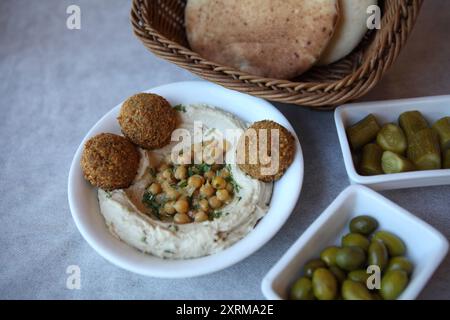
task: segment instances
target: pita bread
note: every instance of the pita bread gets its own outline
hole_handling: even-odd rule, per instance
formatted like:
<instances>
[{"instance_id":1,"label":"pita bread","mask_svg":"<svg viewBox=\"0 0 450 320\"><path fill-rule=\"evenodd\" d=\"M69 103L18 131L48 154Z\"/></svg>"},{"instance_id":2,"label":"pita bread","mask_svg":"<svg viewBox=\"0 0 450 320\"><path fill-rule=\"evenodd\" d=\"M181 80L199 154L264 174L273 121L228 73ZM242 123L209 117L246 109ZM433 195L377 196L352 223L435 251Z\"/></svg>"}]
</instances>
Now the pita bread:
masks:
<instances>
[{"instance_id":1,"label":"pita bread","mask_svg":"<svg viewBox=\"0 0 450 320\"><path fill-rule=\"evenodd\" d=\"M303 73L316 63L332 38L339 15L338 0L189 0L186 9L186 29L189 42L192 49L206 59L226 66L230 66L253 75L281 79L290 79Z\"/></svg>"},{"instance_id":2,"label":"pita bread","mask_svg":"<svg viewBox=\"0 0 450 320\"><path fill-rule=\"evenodd\" d=\"M329 45L319 61L318 65L324 65L333 63L343 58L352 52L359 44L368 30L367 27L367 18L368 20L367 8L371 5L376 5L378 0L340 0L341 16L334 35Z\"/></svg>"}]
</instances>

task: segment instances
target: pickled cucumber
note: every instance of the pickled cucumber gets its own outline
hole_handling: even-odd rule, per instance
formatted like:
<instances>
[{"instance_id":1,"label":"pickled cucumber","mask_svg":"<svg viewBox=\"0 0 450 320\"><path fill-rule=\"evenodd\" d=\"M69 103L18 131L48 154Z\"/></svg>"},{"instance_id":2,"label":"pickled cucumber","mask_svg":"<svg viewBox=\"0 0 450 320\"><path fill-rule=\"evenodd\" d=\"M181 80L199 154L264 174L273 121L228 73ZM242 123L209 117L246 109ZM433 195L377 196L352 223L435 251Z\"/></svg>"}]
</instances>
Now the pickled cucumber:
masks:
<instances>
[{"instance_id":1,"label":"pickled cucumber","mask_svg":"<svg viewBox=\"0 0 450 320\"><path fill-rule=\"evenodd\" d=\"M419 111L408 111L400 115L399 120L400 127L402 128L409 142L412 136L413 136L420 131L429 127L427 122Z\"/></svg>"},{"instance_id":2,"label":"pickled cucumber","mask_svg":"<svg viewBox=\"0 0 450 320\"><path fill-rule=\"evenodd\" d=\"M438 137L436 133L433 129L428 128L420 131L411 136L409 143L407 154L409 159L413 162L418 170L432 170L441 168L441 155L439 141Z\"/></svg>"},{"instance_id":3,"label":"pickled cucumber","mask_svg":"<svg viewBox=\"0 0 450 320\"><path fill-rule=\"evenodd\" d=\"M414 164L408 159L402 156L390 151L385 151L382 156L381 163L382 169L384 173L389 174L405 172L416 170Z\"/></svg>"},{"instance_id":4,"label":"pickled cucumber","mask_svg":"<svg viewBox=\"0 0 450 320\"><path fill-rule=\"evenodd\" d=\"M380 131L377 136L377 143L383 150L388 151L394 152L398 154L404 154L407 148L407 142L406 137L402 129L398 126L392 123L388 123L382 127Z\"/></svg>"},{"instance_id":5,"label":"pickled cucumber","mask_svg":"<svg viewBox=\"0 0 450 320\"><path fill-rule=\"evenodd\" d=\"M376 119L374 115L370 114L367 117L347 129L347 133L350 144L353 150L356 150L361 148L368 143L374 140L377 136L377 135L381 128Z\"/></svg>"},{"instance_id":6,"label":"pickled cucumber","mask_svg":"<svg viewBox=\"0 0 450 320\"><path fill-rule=\"evenodd\" d=\"M433 126L434 131L435 130L439 137L440 142L440 146L443 151L450 149L450 117L444 117L436 122Z\"/></svg>"},{"instance_id":7,"label":"pickled cucumber","mask_svg":"<svg viewBox=\"0 0 450 320\"><path fill-rule=\"evenodd\" d=\"M449 149L445 151L443 155L443 168L446 169L450 169L450 149Z\"/></svg>"},{"instance_id":8,"label":"pickled cucumber","mask_svg":"<svg viewBox=\"0 0 450 320\"><path fill-rule=\"evenodd\" d=\"M383 173L381 165L381 158L384 151L376 144L372 143L365 146L364 145L362 157L359 168L361 174L366 175L377 175Z\"/></svg>"}]
</instances>

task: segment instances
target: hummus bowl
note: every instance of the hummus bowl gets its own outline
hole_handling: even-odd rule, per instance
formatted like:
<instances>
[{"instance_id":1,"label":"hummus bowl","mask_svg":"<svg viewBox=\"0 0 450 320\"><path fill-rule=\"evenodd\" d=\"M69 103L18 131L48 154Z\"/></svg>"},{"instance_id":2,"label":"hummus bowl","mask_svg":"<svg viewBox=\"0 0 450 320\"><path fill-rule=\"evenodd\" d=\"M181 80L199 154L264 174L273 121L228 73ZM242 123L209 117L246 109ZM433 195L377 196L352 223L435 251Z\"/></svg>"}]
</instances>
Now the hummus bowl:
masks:
<instances>
[{"instance_id":1,"label":"hummus bowl","mask_svg":"<svg viewBox=\"0 0 450 320\"><path fill-rule=\"evenodd\" d=\"M223 112L230 114L246 123L269 119L279 123L285 127L295 136L296 150L294 161L282 178L273 184L272 194L267 212L251 231L241 239L222 249L213 251L210 255L196 258L179 259L172 259L168 256L159 257L139 251L116 237L110 231L101 212L96 188L92 186L84 179L80 164L80 160L85 142L90 138L100 133L105 132L120 134L120 129L117 118L122 103L117 106L105 115L89 132L81 143L74 157L69 174L68 191L69 203L73 218L81 234L92 247L103 257L117 266L142 275L165 278L181 278L198 276L218 271L234 264L244 259L259 249L273 237L287 220L296 205L301 189L303 178L303 158L300 144L294 130L285 117L272 105L264 100L226 89L210 83L200 81L175 83L155 88L148 91L165 97L173 105L206 105L214 107Z\"/></svg>"}]
</instances>

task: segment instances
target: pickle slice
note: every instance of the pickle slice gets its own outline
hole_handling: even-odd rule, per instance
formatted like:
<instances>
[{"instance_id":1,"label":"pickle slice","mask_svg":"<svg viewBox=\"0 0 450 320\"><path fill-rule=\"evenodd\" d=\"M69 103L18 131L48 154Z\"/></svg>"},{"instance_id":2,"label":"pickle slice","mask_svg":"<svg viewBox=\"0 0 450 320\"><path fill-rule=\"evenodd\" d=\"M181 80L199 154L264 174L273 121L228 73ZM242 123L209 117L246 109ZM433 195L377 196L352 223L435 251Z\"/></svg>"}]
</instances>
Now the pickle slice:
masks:
<instances>
[{"instance_id":1,"label":"pickle slice","mask_svg":"<svg viewBox=\"0 0 450 320\"><path fill-rule=\"evenodd\" d=\"M380 131L377 136L377 142L380 147L385 151L389 151L400 154L404 154L407 148L407 142L406 137L402 129L398 126L392 123L388 123L382 127Z\"/></svg>"},{"instance_id":2,"label":"pickle slice","mask_svg":"<svg viewBox=\"0 0 450 320\"><path fill-rule=\"evenodd\" d=\"M419 111L408 111L400 115L399 119L399 123L405 134L409 143L409 141L414 135L420 131L429 127L427 122L423 116Z\"/></svg>"},{"instance_id":3,"label":"pickle slice","mask_svg":"<svg viewBox=\"0 0 450 320\"><path fill-rule=\"evenodd\" d=\"M361 148L368 143L373 141L376 137L380 129L380 126L377 121L374 115L370 114L362 120L347 129L347 135L351 146L354 151Z\"/></svg>"},{"instance_id":4,"label":"pickle slice","mask_svg":"<svg viewBox=\"0 0 450 320\"><path fill-rule=\"evenodd\" d=\"M450 117L444 117L436 122L433 126L433 128L437 133L439 137L441 149L444 151L450 149Z\"/></svg>"},{"instance_id":5,"label":"pickle slice","mask_svg":"<svg viewBox=\"0 0 450 320\"><path fill-rule=\"evenodd\" d=\"M446 169L450 169L450 149L446 150L443 154L443 168Z\"/></svg>"},{"instance_id":6,"label":"pickle slice","mask_svg":"<svg viewBox=\"0 0 450 320\"><path fill-rule=\"evenodd\" d=\"M364 175L378 175L383 173L381 165L381 158L384 151L377 144L371 143L364 146L362 154L362 158L360 164L360 173Z\"/></svg>"},{"instance_id":7,"label":"pickle slice","mask_svg":"<svg viewBox=\"0 0 450 320\"><path fill-rule=\"evenodd\" d=\"M428 128L420 131L413 135L410 140L407 153L409 158L415 165L418 170L432 170L441 168L441 155L438 136L434 130L430 128Z\"/></svg>"},{"instance_id":8,"label":"pickle slice","mask_svg":"<svg viewBox=\"0 0 450 320\"><path fill-rule=\"evenodd\" d=\"M384 173L389 174L406 172L415 170L414 164L408 159L402 156L390 151L385 151L382 156L381 162L382 168Z\"/></svg>"}]
</instances>

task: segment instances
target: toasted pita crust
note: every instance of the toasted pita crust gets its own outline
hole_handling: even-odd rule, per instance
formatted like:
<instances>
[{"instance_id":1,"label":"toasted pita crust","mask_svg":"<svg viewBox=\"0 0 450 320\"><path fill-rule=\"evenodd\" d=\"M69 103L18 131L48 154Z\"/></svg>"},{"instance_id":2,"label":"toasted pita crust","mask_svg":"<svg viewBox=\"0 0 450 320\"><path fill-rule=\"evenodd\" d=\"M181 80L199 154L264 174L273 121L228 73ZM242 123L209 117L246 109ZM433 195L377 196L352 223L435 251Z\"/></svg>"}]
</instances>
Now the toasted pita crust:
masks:
<instances>
[{"instance_id":1,"label":"toasted pita crust","mask_svg":"<svg viewBox=\"0 0 450 320\"><path fill-rule=\"evenodd\" d=\"M368 17L367 12L367 8L371 5L376 5L378 1L376 0L340 0L341 16L334 35L329 45L323 54L319 61L318 65L324 65L333 63L343 58L352 52L359 44L368 30L367 27L367 21Z\"/></svg>"},{"instance_id":2,"label":"toasted pita crust","mask_svg":"<svg viewBox=\"0 0 450 320\"><path fill-rule=\"evenodd\" d=\"M204 58L222 65L233 67L250 74L265 77L281 79L290 79L303 73L316 63L332 38L339 15L338 0L189 0L186 9L186 26L188 39L192 49Z\"/></svg>"}]
</instances>

